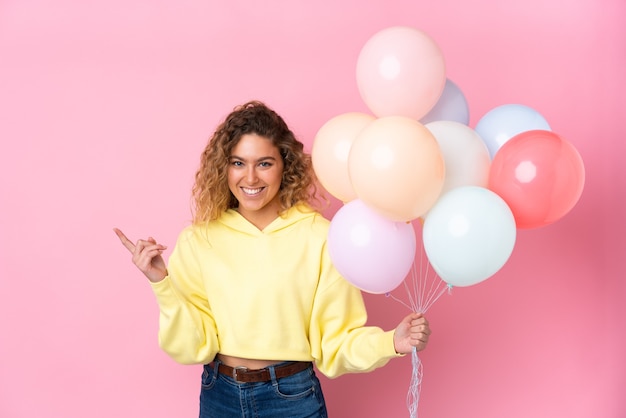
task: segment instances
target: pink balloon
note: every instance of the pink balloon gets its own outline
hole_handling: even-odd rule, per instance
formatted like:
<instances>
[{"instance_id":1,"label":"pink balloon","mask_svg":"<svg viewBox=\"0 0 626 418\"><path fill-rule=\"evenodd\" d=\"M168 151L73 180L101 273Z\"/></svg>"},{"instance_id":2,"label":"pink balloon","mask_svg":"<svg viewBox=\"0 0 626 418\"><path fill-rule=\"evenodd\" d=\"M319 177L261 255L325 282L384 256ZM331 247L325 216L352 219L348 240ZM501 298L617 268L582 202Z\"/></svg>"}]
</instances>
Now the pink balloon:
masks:
<instances>
[{"instance_id":1,"label":"pink balloon","mask_svg":"<svg viewBox=\"0 0 626 418\"><path fill-rule=\"evenodd\" d=\"M339 273L356 287L366 292L378 294L390 292L401 284L411 269L415 255L416 243L415 233L411 224L402 222L394 222L376 213L361 201L357 199L350 202L341 207L331 221L328 238L328 246L331 259Z\"/></svg>"},{"instance_id":2,"label":"pink balloon","mask_svg":"<svg viewBox=\"0 0 626 418\"><path fill-rule=\"evenodd\" d=\"M577 150L568 142L553 132L544 130L532 130L518 134L502 145L493 159L489 176L489 188L503 198L513 213L518 228L534 228L547 225L559 219L569 212L577 202L582 192L585 179L585 172L583 162Z\"/></svg>"},{"instance_id":3,"label":"pink balloon","mask_svg":"<svg viewBox=\"0 0 626 418\"><path fill-rule=\"evenodd\" d=\"M379 117L396 115L409 117L418 120L427 114L437 103L444 89L446 81L445 64L442 52L432 39L424 33L416 29L408 27L390 27L377 33L369 39L363 47L358 58L356 72L357 85L362 98L371 111Z\"/></svg>"}]
</instances>

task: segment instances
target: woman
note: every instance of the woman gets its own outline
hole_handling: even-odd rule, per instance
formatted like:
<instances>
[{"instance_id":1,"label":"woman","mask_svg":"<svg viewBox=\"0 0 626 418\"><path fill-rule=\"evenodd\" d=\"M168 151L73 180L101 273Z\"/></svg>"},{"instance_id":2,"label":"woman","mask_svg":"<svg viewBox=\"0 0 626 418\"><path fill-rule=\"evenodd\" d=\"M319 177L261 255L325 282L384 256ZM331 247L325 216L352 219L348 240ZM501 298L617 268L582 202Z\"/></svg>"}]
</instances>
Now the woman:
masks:
<instances>
[{"instance_id":1,"label":"woman","mask_svg":"<svg viewBox=\"0 0 626 418\"><path fill-rule=\"evenodd\" d=\"M133 263L149 278L160 308L159 345L176 361L186 364L204 364L199 417L327 417L323 394L312 366L331 378L349 372L365 372L386 364L391 358L425 348L430 332L428 322L421 314L413 313L404 318L395 330L386 332L376 327L365 327L366 312L360 292L337 273L329 257L326 241L329 224L311 205L317 196L310 158L281 117L262 103L254 101L237 107L216 130L203 153L193 189L194 205L194 223L182 231L166 266L162 254L166 247L152 238L133 243L119 230L114 230L124 245L133 255Z\"/></svg>"}]
</instances>

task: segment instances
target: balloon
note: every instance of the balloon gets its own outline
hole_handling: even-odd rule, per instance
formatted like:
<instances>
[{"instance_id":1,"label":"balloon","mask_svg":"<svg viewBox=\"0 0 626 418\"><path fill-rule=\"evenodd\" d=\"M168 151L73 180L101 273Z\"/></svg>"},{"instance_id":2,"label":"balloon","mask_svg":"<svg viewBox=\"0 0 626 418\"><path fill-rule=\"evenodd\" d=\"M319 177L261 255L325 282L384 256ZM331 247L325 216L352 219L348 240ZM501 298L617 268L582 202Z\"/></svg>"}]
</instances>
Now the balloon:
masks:
<instances>
[{"instance_id":1,"label":"balloon","mask_svg":"<svg viewBox=\"0 0 626 418\"><path fill-rule=\"evenodd\" d=\"M441 279L453 286L470 286L483 281L495 274L506 262L512 253L516 237L516 228L513 214L503 199L488 189L475 186L467 186L454 189L443 195L427 215L424 222L423 231L424 248L430 263Z\"/></svg>"},{"instance_id":2,"label":"balloon","mask_svg":"<svg viewBox=\"0 0 626 418\"><path fill-rule=\"evenodd\" d=\"M492 163L489 178L489 188L505 200L513 212L518 228L535 228L550 224L559 219L572 209L581 195L585 179L584 165L581 157L573 145L551 131L536 130L521 133L512 138L498 151Z\"/></svg>"},{"instance_id":3,"label":"balloon","mask_svg":"<svg viewBox=\"0 0 626 418\"><path fill-rule=\"evenodd\" d=\"M436 140L429 130L416 120L401 116L390 116L375 120L361 131L352 145L348 160L348 168L351 181L358 198L383 215L394 221L409 221L422 215L433 205L439 196L444 181L445 171L443 158Z\"/></svg>"},{"instance_id":4,"label":"balloon","mask_svg":"<svg viewBox=\"0 0 626 418\"><path fill-rule=\"evenodd\" d=\"M331 221L328 237L328 247L331 260L340 274L355 286L364 291L377 294L389 292L397 287L404 279L411 269L415 255L416 241L414 230L410 223L396 222L391 221L375 212L358 199L347 203L339 209Z\"/></svg>"},{"instance_id":5,"label":"balloon","mask_svg":"<svg viewBox=\"0 0 626 418\"><path fill-rule=\"evenodd\" d=\"M314 170L320 182L331 195L346 203L356 198L356 194L352 187L348 170L348 155L353 142L359 132L370 123L375 120L375 117L362 113L352 112L339 115L326 122L319 130L314 140L311 154Z\"/></svg>"},{"instance_id":6,"label":"balloon","mask_svg":"<svg viewBox=\"0 0 626 418\"><path fill-rule=\"evenodd\" d=\"M503 144L519 133L532 130L551 130L549 125L545 118L535 110L527 106L518 104L507 104L496 107L485 114L477 123L475 130L481 137L486 144L489 150L492 159Z\"/></svg>"},{"instance_id":7,"label":"balloon","mask_svg":"<svg viewBox=\"0 0 626 418\"><path fill-rule=\"evenodd\" d=\"M469 125L469 109L467 101L463 93L456 84L454 84L451 80L447 79L442 94L435 105L425 116L421 118L420 122L424 124L431 122L443 120L459 122L465 125Z\"/></svg>"},{"instance_id":8,"label":"balloon","mask_svg":"<svg viewBox=\"0 0 626 418\"><path fill-rule=\"evenodd\" d=\"M441 195L456 187L473 185L487 188L491 161L488 149L478 134L468 126L458 122L450 121L436 121L424 125L434 136L438 143L445 162L445 179Z\"/></svg>"},{"instance_id":9,"label":"balloon","mask_svg":"<svg viewBox=\"0 0 626 418\"><path fill-rule=\"evenodd\" d=\"M377 33L366 42L359 54L356 70L356 80L361 97L372 112L379 117L396 115L409 117L418 120L426 114L437 102L443 91L446 79L444 58L440 49L428 35L416 29L398 26L385 29Z\"/></svg>"}]
</instances>

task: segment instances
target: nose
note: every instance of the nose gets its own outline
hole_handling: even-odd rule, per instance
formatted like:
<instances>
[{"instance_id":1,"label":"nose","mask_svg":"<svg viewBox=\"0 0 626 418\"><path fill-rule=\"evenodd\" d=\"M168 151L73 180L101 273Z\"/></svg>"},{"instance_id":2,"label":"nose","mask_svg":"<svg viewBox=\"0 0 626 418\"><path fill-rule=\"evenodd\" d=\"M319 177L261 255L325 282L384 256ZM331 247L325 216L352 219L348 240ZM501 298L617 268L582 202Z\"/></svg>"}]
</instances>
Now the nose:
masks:
<instances>
[{"instance_id":1,"label":"nose","mask_svg":"<svg viewBox=\"0 0 626 418\"><path fill-rule=\"evenodd\" d=\"M256 168L252 166L250 166L247 171L246 174L246 181L251 185L253 185L258 179L257 173L256 172Z\"/></svg>"}]
</instances>

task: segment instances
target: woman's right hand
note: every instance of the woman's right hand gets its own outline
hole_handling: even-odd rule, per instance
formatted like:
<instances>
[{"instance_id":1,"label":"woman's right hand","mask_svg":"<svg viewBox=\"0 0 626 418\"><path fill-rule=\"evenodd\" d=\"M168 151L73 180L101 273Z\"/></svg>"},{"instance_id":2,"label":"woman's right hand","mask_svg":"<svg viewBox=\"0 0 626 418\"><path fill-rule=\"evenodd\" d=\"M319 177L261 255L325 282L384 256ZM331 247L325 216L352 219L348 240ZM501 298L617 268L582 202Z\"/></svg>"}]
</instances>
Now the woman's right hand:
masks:
<instances>
[{"instance_id":1,"label":"woman's right hand","mask_svg":"<svg viewBox=\"0 0 626 418\"><path fill-rule=\"evenodd\" d=\"M161 244L158 244L154 238L150 237L146 240L138 240L136 244L130 241L121 230L114 228L114 231L124 246L132 255L132 261L138 268L150 281L155 283L164 279L168 274L166 265L162 255L163 252L167 247Z\"/></svg>"}]
</instances>

